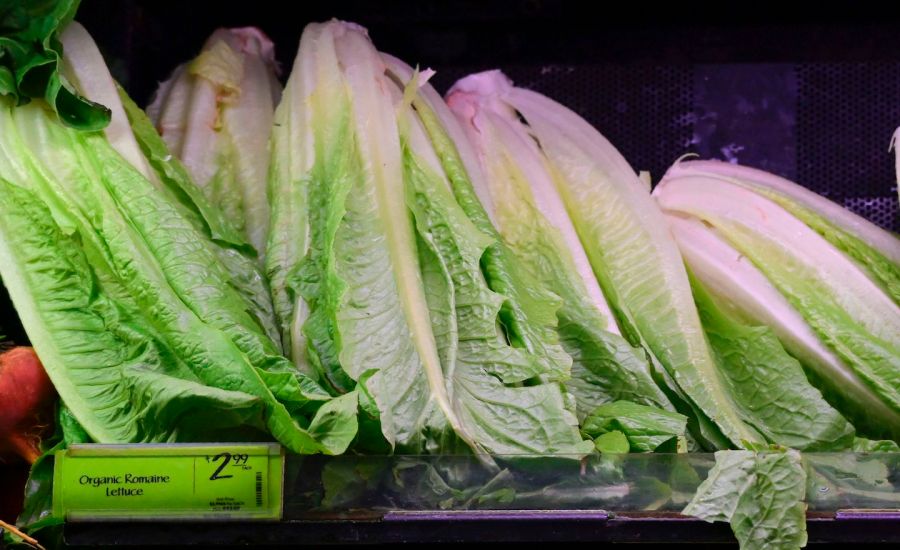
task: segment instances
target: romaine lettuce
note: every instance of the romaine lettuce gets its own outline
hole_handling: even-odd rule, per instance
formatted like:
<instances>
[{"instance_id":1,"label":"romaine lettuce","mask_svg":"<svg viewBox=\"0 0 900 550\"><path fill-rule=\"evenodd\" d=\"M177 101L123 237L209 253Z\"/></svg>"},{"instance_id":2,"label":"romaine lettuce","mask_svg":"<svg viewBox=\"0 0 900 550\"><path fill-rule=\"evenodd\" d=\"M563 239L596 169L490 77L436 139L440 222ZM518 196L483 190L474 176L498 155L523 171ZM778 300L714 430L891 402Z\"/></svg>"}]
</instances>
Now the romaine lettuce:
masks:
<instances>
[{"instance_id":1,"label":"romaine lettuce","mask_svg":"<svg viewBox=\"0 0 900 550\"><path fill-rule=\"evenodd\" d=\"M732 247L712 229L698 220L668 214L667 218L685 261L698 285L726 313L746 324L764 327L777 337L786 350L803 364L809 379L823 391L829 402L851 420L859 432L876 437L900 432L900 415L884 403L879 397L849 365L830 349L806 322L803 317L748 258ZM807 431L801 436L806 437L814 431Z\"/></svg>"},{"instance_id":2,"label":"romaine lettuce","mask_svg":"<svg viewBox=\"0 0 900 550\"><path fill-rule=\"evenodd\" d=\"M878 417L893 419L884 427L891 429L900 410L900 309L886 292L870 278L867 272L812 228L770 199L748 188L713 176L696 174L666 177L654 192L661 207L672 214L694 216L715 228L717 233L751 262L787 300L824 344L851 370L892 414ZM871 405L872 411L881 410L880 406Z\"/></svg>"},{"instance_id":3,"label":"romaine lettuce","mask_svg":"<svg viewBox=\"0 0 900 550\"><path fill-rule=\"evenodd\" d=\"M453 192L431 143L396 82L387 76L385 62L359 26L336 21L307 26L283 104L276 115L271 195L277 205L282 194L290 203L274 210L269 261L285 333L291 335L292 355L306 354L299 362L330 386L333 392L359 391L365 415L377 418L383 438L399 452L453 452L464 448L495 453L556 453L580 455L590 451L590 442L583 442L558 381L566 376L569 364L562 349L552 357L531 352L504 331L503 311L510 299L488 286L480 268L495 240L475 226ZM297 231L301 244L287 242L283 229Z\"/></svg>"},{"instance_id":4,"label":"romaine lettuce","mask_svg":"<svg viewBox=\"0 0 900 550\"><path fill-rule=\"evenodd\" d=\"M36 104L17 108L6 104L0 116L0 172L5 182L3 278L38 353L66 404L93 439L102 442L167 441L247 437L241 426L267 431L296 452L342 452L355 433L355 404L349 413L287 363L255 320L240 294L228 284L229 276L203 235L165 196L113 149L103 134L86 134L64 128ZM338 412L343 438L318 440L309 433Z\"/></svg>"},{"instance_id":5,"label":"romaine lettuce","mask_svg":"<svg viewBox=\"0 0 900 550\"><path fill-rule=\"evenodd\" d=\"M666 174L667 178L696 175L718 179L748 188L768 198L792 214L853 260L900 305L900 240L894 235L847 209L791 181L761 170L718 161L685 161L674 164Z\"/></svg>"},{"instance_id":6,"label":"romaine lettuce","mask_svg":"<svg viewBox=\"0 0 900 550\"><path fill-rule=\"evenodd\" d=\"M260 255L264 256L269 220L269 204L266 193L269 160L268 145L275 107L280 99L281 85L277 79L273 44L260 30L248 27L217 30L209 37L199 55L193 60L176 68L169 80L162 83L147 111L170 151L182 161L196 183L204 192L209 200L240 228Z\"/></svg>"},{"instance_id":7,"label":"romaine lettuce","mask_svg":"<svg viewBox=\"0 0 900 550\"><path fill-rule=\"evenodd\" d=\"M633 345L643 345L665 372L660 373L669 388L687 401L698 424L697 434L706 446L714 448L741 446L746 442L765 442L765 437L740 417L728 392L703 333L691 293L689 282L676 245L660 212L642 183L617 151L590 125L566 108L539 94L515 87L495 73L482 73L459 82L451 91L465 89L486 91L522 115L548 161L547 165L593 270L624 334Z\"/></svg>"},{"instance_id":8,"label":"romaine lettuce","mask_svg":"<svg viewBox=\"0 0 900 550\"><path fill-rule=\"evenodd\" d=\"M476 185L483 184L486 188L477 190L505 242L536 279L564 300L558 312L560 338L566 350L573 358L572 378L565 385L577 397L579 418L583 418L598 406L614 400L624 400L674 410L665 393L656 385L645 353L639 348L634 348L620 336L617 324L591 268L589 261L536 144L508 106L492 102L492 96L458 91L447 99L476 150L484 177L472 180Z\"/></svg>"}]
</instances>

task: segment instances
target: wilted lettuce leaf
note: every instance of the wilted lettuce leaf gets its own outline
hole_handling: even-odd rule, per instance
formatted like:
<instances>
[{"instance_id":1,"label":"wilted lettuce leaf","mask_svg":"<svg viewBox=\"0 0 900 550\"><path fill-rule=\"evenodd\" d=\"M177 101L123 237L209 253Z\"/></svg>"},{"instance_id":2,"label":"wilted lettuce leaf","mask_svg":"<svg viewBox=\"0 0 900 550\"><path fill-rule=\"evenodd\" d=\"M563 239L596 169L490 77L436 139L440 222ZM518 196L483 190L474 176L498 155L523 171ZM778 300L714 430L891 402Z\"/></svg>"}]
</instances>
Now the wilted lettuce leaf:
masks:
<instances>
[{"instance_id":1,"label":"wilted lettuce leaf","mask_svg":"<svg viewBox=\"0 0 900 550\"><path fill-rule=\"evenodd\" d=\"M729 522L742 550L777 548L783 549L802 548L806 543L806 470L797 451L789 450L784 452L722 451L716 452L716 464L682 513L711 522L718 521Z\"/></svg>"}]
</instances>

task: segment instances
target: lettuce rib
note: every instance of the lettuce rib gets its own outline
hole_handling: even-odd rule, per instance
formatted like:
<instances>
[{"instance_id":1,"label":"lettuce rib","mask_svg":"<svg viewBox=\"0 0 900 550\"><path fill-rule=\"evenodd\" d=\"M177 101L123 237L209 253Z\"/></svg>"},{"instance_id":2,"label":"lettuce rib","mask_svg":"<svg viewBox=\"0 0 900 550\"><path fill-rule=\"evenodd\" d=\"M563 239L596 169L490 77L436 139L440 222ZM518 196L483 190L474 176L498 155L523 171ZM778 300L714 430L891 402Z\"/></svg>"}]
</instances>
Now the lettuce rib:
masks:
<instances>
[{"instance_id":1,"label":"lettuce rib","mask_svg":"<svg viewBox=\"0 0 900 550\"><path fill-rule=\"evenodd\" d=\"M675 177L696 175L718 179L748 188L770 199L799 219L833 245L851 258L900 305L900 241L894 235L865 219L821 196L793 182L762 170L716 161L685 161L677 163L668 170L667 177Z\"/></svg>"}]
</instances>

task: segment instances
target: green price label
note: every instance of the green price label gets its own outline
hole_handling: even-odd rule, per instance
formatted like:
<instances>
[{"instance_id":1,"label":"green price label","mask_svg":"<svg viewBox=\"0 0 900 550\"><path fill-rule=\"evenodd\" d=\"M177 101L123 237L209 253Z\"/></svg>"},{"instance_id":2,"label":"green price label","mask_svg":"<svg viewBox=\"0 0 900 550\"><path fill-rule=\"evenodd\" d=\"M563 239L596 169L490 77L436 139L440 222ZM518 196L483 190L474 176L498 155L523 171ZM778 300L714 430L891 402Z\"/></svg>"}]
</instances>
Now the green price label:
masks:
<instances>
[{"instance_id":1,"label":"green price label","mask_svg":"<svg viewBox=\"0 0 900 550\"><path fill-rule=\"evenodd\" d=\"M169 444L165 445L74 445L55 456L53 505L54 514L72 521L125 519L280 519L282 510L283 454L280 447L274 444L194 445Z\"/></svg>"}]
</instances>

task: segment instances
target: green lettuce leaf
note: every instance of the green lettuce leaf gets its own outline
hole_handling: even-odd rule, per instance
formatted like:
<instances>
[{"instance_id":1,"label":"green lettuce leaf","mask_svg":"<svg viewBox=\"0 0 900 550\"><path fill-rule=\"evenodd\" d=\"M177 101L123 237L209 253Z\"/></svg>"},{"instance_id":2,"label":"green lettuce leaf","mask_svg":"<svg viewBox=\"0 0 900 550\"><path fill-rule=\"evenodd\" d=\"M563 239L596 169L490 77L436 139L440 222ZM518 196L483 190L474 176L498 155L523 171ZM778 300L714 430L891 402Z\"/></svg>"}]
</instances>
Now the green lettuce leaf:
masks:
<instances>
[{"instance_id":1,"label":"green lettuce leaf","mask_svg":"<svg viewBox=\"0 0 900 550\"><path fill-rule=\"evenodd\" d=\"M46 1L42 0L1 0L0 5L0 89L0 95L9 96L18 104L23 104L33 99L43 99L53 110L63 124L80 130L93 131L103 129L110 121L110 110L81 96L61 73L62 44L59 39L59 33L73 18L81 0Z\"/></svg>"},{"instance_id":2,"label":"green lettuce leaf","mask_svg":"<svg viewBox=\"0 0 900 550\"><path fill-rule=\"evenodd\" d=\"M624 432L617 430L605 431L600 433L594 439L595 448L601 453L606 454L625 454L632 450L630 441L628 437Z\"/></svg>"},{"instance_id":3,"label":"green lettuce leaf","mask_svg":"<svg viewBox=\"0 0 900 550\"><path fill-rule=\"evenodd\" d=\"M605 452L597 442L602 435L613 433L621 433L626 437L630 452L675 452L684 449L678 442L683 441L687 423L687 417L677 413L627 401L616 401L602 405L591 412L582 423L581 430L583 435L594 440L601 452Z\"/></svg>"},{"instance_id":4,"label":"green lettuce leaf","mask_svg":"<svg viewBox=\"0 0 900 550\"><path fill-rule=\"evenodd\" d=\"M718 521L729 522L742 550L775 548L786 549L805 547L807 541L805 512L806 484L806 472L799 453L789 450L782 452L723 451L716 452L716 464L682 513L711 522Z\"/></svg>"},{"instance_id":5,"label":"green lettuce leaf","mask_svg":"<svg viewBox=\"0 0 900 550\"><path fill-rule=\"evenodd\" d=\"M207 388L179 365L167 367L159 350L121 316L120 306L96 290L87 261L75 240L60 233L49 213L33 194L4 180L0 184L2 188L2 233L3 279L14 298L17 310L57 390L76 412L95 439L102 441L167 441L175 439L174 429L182 419L186 424L201 416L214 424L182 425L186 437L201 437L207 431L261 421L260 402L250 395ZM68 374L74 370L83 372L82 376ZM42 324L46 332L34 330Z\"/></svg>"},{"instance_id":6,"label":"green lettuce leaf","mask_svg":"<svg viewBox=\"0 0 900 550\"><path fill-rule=\"evenodd\" d=\"M788 354L768 327L746 324L718 305L712 295L695 277L691 277L693 292L704 329L730 391L742 417L764 435L769 442L804 451L832 451L849 449L853 444L855 431L852 425L822 397L821 393L809 383L799 362Z\"/></svg>"}]
</instances>

